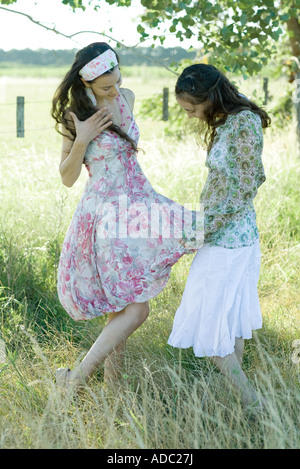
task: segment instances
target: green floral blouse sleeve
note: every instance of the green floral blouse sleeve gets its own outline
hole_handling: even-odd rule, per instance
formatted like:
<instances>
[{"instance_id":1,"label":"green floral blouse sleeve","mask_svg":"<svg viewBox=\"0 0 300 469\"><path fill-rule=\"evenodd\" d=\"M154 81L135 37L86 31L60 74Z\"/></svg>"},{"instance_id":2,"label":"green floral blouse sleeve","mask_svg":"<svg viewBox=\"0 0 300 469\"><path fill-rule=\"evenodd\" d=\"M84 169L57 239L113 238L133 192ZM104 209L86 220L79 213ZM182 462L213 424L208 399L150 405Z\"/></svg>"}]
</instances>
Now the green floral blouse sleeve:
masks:
<instances>
[{"instance_id":1,"label":"green floral blouse sleeve","mask_svg":"<svg viewBox=\"0 0 300 469\"><path fill-rule=\"evenodd\" d=\"M214 233L227 226L232 220L237 218L238 212L242 211L256 195L259 187L266 179L261 158L263 143L262 129L260 117L250 111L242 111L238 114L229 116L225 124L219 127L214 143L208 155L206 164L209 169L208 177L201 196L201 201L204 206L204 236L205 242L210 241Z\"/></svg>"}]
</instances>

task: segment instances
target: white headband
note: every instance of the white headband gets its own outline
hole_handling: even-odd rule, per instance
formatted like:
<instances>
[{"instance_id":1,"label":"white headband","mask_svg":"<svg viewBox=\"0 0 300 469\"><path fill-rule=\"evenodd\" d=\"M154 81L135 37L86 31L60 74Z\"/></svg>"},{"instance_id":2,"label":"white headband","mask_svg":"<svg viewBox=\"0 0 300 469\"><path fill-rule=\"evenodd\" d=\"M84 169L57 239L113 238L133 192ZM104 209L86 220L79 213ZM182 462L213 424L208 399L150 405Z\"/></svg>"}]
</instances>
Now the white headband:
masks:
<instances>
[{"instance_id":1,"label":"white headband","mask_svg":"<svg viewBox=\"0 0 300 469\"><path fill-rule=\"evenodd\" d=\"M118 61L115 53L110 49L108 49L103 53L98 56L88 63L79 71L79 75L86 80L90 81L102 75L102 74L118 65Z\"/></svg>"}]
</instances>

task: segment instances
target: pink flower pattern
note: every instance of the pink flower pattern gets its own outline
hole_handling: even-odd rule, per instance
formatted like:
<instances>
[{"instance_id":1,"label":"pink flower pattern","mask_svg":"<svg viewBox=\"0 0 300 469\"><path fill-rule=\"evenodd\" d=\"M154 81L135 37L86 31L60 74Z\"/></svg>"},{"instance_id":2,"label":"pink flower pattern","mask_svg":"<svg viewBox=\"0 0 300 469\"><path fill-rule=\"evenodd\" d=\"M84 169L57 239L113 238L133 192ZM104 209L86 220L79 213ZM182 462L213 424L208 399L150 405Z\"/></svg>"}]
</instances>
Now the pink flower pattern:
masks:
<instances>
[{"instance_id":1,"label":"pink flower pattern","mask_svg":"<svg viewBox=\"0 0 300 469\"><path fill-rule=\"evenodd\" d=\"M137 155L128 142L111 131L104 131L88 145L84 162L89 175L83 194L73 216L62 247L58 271L58 294L61 303L69 315L75 320L91 319L109 312L116 312L125 308L129 303L144 302L158 295L166 285L170 276L171 268L184 254L194 252L182 246L177 238L160 236L156 237L145 236L147 216L143 212L137 219L137 211L141 204L148 208L151 203L162 204L176 209L171 224L181 223L182 206L155 191L145 176L137 159ZM133 118L128 134L137 141L139 136L139 131ZM128 227L127 233L121 235L117 232L121 222ZM119 200L126 200L131 208L126 211ZM144 236L139 236L140 229ZM163 219L162 224L169 222ZM161 210L163 218L165 210ZM137 210L131 210L134 205Z\"/></svg>"}]
</instances>

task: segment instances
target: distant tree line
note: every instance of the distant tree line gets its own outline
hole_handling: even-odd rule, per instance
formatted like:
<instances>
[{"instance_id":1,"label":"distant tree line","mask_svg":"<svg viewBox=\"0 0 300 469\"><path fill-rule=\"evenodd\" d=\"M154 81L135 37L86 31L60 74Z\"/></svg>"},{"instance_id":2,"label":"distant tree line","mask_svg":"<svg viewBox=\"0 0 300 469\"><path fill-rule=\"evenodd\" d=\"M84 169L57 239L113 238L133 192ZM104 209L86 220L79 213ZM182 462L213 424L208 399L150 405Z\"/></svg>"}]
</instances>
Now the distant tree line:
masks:
<instances>
[{"instance_id":1,"label":"distant tree line","mask_svg":"<svg viewBox=\"0 0 300 469\"><path fill-rule=\"evenodd\" d=\"M184 59L193 59L196 55L196 51L188 51L181 47L167 48L160 46L155 48L147 47L141 47L129 49L125 48L115 48L118 54L122 65L126 66L137 65L154 65L156 64L145 57L150 57L166 65L169 65L174 62L179 62ZM28 49L20 50L14 49L6 51L0 49L0 65L6 63L11 63L28 65L57 66L67 66L72 64L75 54L77 50L54 50L42 49L34 50Z\"/></svg>"}]
</instances>

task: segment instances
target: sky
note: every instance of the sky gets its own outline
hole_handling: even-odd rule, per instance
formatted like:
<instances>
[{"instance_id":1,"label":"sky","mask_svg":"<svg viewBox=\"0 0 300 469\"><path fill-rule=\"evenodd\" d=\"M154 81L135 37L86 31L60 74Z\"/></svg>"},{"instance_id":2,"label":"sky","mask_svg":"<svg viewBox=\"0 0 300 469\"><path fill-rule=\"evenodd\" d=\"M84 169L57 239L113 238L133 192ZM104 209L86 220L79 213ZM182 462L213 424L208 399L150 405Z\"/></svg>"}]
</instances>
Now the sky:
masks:
<instances>
[{"instance_id":1,"label":"sky","mask_svg":"<svg viewBox=\"0 0 300 469\"><path fill-rule=\"evenodd\" d=\"M133 46L139 42L139 34L135 31L139 21L138 17L142 13L143 8L138 0L132 0L132 6L128 8L122 8L110 5L103 0L101 10L96 11L88 5L85 11L78 10L74 13L71 8L62 4L62 0L20 0L9 6L0 4L0 6L25 13L42 23L51 28L55 26L57 30L69 35L75 32L89 30L100 32L104 32L127 46ZM21 15L5 11L0 9L0 48L6 51L12 49L31 49L35 50L40 48L51 49L79 49L92 42L101 41L109 42L113 46L117 43L97 34L80 34L71 40L58 35L32 23L29 19ZM173 36L168 38L164 44L165 47L186 46ZM142 46L150 45L151 41L145 41ZM155 34L154 30L151 34Z\"/></svg>"}]
</instances>

